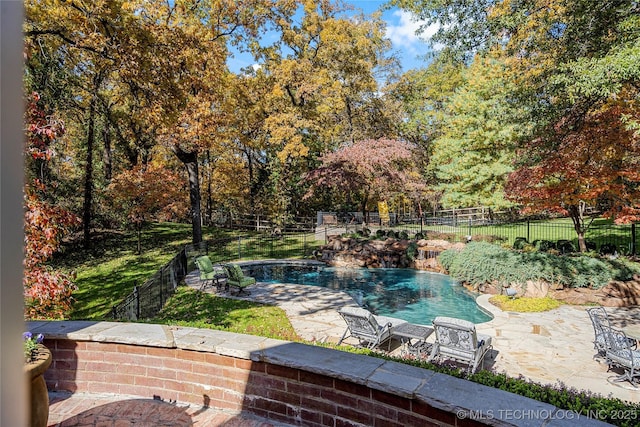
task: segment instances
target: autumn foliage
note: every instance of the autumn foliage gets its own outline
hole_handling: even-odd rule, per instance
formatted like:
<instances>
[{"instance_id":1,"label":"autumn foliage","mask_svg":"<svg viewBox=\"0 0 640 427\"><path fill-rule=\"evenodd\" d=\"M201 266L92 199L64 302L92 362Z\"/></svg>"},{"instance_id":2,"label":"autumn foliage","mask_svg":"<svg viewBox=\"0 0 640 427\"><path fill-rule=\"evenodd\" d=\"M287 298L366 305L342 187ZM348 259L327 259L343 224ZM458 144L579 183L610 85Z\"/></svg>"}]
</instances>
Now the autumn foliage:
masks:
<instances>
[{"instance_id":1,"label":"autumn foliage","mask_svg":"<svg viewBox=\"0 0 640 427\"><path fill-rule=\"evenodd\" d=\"M112 208L116 211L124 214L128 223L134 226L138 233L138 253L141 253L141 230L147 222L152 220L165 221L182 219L186 216L187 196L181 177L174 172L162 166L151 164L142 164L121 173L114 177L107 190Z\"/></svg>"},{"instance_id":2,"label":"autumn foliage","mask_svg":"<svg viewBox=\"0 0 640 427\"><path fill-rule=\"evenodd\" d=\"M23 281L25 298L25 316L30 319L43 318L63 318L71 307L72 293L76 288L68 275L50 268L45 264L60 247L62 237L66 232L79 223L79 219L71 213L47 200L47 186L37 177L29 177L25 190L25 269ZM40 97L34 93L29 101L26 113L26 126L27 142L26 147L27 163L42 163L50 160L53 154L51 143L65 131L63 125L47 115L38 103Z\"/></svg>"},{"instance_id":3,"label":"autumn foliage","mask_svg":"<svg viewBox=\"0 0 640 427\"><path fill-rule=\"evenodd\" d=\"M571 217L581 242L585 230L584 213L585 206L601 207L605 214L620 222L638 221L640 216L640 138L625 122L625 117L637 117L638 112L618 104L610 104L588 115L578 123L565 119L558 122L549 132L549 136L532 140L523 152L521 157L532 156L535 163L521 167L509 176L507 191L511 199L521 204L525 213L540 212L553 212Z\"/></svg>"},{"instance_id":4,"label":"autumn foliage","mask_svg":"<svg viewBox=\"0 0 640 427\"><path fill-rule=\"evenodd\" d=\"M360 200L363 214L370 199L385 200L394 195L418 192L423 187L422 180L414 164L412 147L409 143L382 138L357 141L321 157L322 165L318 168L308 173L305 178L311 185L306 197L310 197L315 192L323 188L348 194L354 200Z\"/></svg>"}]
</instances>

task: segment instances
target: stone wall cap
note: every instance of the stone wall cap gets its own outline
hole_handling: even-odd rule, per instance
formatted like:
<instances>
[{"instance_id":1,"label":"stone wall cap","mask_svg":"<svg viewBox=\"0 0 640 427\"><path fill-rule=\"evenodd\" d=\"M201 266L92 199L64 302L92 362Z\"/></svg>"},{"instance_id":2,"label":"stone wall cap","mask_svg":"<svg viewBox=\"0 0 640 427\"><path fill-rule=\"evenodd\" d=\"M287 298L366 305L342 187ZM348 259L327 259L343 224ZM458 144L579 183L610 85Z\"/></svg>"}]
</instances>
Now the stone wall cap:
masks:
<instances>
[{"instance_id":1,"label":"stone wall cap","mask_svg":"<svg viewBox=\"0 0 640 427\"><path fill-rule=\"evenodd\" d=\"M378 368L384 364L384 360L368 356L349 353L327 348L297 343L288 342L282 345L271 347L263 351L263 361L266 362L319 374L325 375L366 386L367 379L372 376Z\"/></svg>"}]
</instances>

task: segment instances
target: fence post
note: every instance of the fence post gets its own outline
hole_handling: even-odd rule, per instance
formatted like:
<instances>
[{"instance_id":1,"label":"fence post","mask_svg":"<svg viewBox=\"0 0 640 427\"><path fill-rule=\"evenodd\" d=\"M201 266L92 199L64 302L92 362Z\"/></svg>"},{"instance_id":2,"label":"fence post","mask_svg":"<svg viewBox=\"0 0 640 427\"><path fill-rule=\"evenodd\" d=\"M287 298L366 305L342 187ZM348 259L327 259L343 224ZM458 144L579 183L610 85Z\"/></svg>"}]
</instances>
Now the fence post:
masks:
<instances>
[{"instance_id":1,"label":"fence post","mask_svg":"<svg viewBox=\"0 0 640 427\"><path fill-rule=\"evenodd\" d=\"M637 251L636 240L637 236L636 231L636 224L632 222L631 227L631 255L633 256L637 255Z\"/></svg>"},{"instance_id":2,"label":"fence post","mask_svg":"<svg viewBox=\"0 0 640 427\"><path fill-rule=\"evenodd\" d=\"M134 320L139 320L140 318L140 304L139 291L138 286L134 286L134 296L136 303L136 319Z\"/></svg>"},{"instance_id":3,"label":"fence post","mask_svg":"<svg viewBox=\"0 0 640 427\"><path fill-rule=\"evenodd\" d=\"M528 242L532 241L530 239L530 220L527 220L527 242Z\"/></svg>"},{"instance_id":4,"label":"fence post","mask_svg":"<svg viewBox=\"0 0 640 427\"><path fill-rule=\"evenodd\" d=\"M241 236L238 236L238 254L237 258L238 260L241 259Z\"/></svg>"},{"instance_id":5,"label":"fence post","mask_svg":"<svg viewBox=\"0 0 640 427\"><path fill-rule=\"evenodd\" d=\"M164 304L163 293L165 282L164 283L165 273L165 269L163 268L161 268L160 273L160 308L162 308Z\"/></svg>"},{"instance_id":6,"label":"fence post","mask_svg":"<svg viewBox=\"0 0 640 427\"><path fill-rule=\"evenodd\" d=\"M468 236L471 237L472 225L472 221L471 216L468 221Z\"/></svg>"}]
</instances>

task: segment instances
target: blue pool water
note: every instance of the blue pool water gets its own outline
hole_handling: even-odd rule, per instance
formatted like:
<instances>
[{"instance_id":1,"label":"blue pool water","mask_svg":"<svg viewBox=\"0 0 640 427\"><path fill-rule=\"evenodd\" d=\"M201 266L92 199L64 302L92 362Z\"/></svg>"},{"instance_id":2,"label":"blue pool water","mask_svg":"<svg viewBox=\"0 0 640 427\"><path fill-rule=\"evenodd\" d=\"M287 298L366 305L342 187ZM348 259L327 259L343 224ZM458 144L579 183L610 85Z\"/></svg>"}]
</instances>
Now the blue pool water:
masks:
<instances>
[{"instance_id":1,"label":"blue pool water","mask_svg":"<svg viewBox=\"0 0 640 427\"><path fill-rule=\"evenodd\" d=\"M317 286L347 292L363 307L377 315L389 316L420 324L429 324L437 316L447 316L461 318L477 323L489 321L493 318L475 303L476 294L471 293L447 275L410 269L383 268L379 269L357 268L340 268L321 265L303 265L275 263L247 266L243 267L247 275L254 277L259 281L270 283L287 283Z\"/></svg>"}]
</instances>

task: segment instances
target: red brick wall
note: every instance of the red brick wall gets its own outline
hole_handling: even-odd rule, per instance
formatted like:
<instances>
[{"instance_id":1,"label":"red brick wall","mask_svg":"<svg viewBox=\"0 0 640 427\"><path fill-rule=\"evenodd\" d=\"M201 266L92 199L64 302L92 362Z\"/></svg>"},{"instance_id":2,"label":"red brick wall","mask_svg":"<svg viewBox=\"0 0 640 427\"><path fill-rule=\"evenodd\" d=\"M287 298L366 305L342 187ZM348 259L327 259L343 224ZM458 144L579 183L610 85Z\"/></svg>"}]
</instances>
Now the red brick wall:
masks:
<instances>
[{"instance_id":1,"label":"red brick wall","mask_svg":"<svg viewBox=\"0 0 640 427\"><path fill-rule=\"evenodd\" d=\"M49 390L94 393L109 393L138 396L148 398L156 397L164 400L237 411L244 410L275 421L308 426L350 426L357 424L372 426L399 426L481 425L468 419L457 419L454 414L431 407L426 403L383 392L358 384L302 370L211 353L171 348L162 348L110 343L75 341L63 339L48 339L44 342L53 354L53 362L45 377Z\"/></svg>"}]
</instances>

